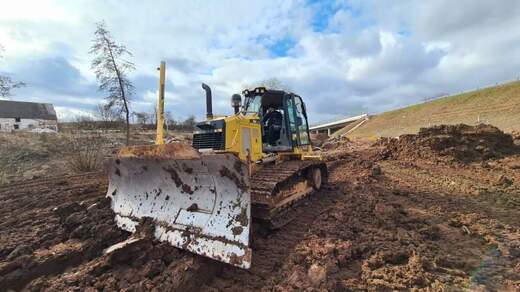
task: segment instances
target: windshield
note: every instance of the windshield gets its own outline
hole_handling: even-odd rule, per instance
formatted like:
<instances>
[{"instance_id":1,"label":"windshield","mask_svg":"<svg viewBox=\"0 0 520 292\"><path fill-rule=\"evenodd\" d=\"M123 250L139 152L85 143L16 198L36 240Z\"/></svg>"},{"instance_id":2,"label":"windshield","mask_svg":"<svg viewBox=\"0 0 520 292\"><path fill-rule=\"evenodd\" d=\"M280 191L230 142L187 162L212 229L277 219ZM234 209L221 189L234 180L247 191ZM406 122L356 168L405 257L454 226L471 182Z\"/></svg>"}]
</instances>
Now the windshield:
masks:
<instances>
[{"instance_id":1,"label":"windshield","mask_svg":"<svg viewBox=\"0 0 520 292\"><path fill-rule=\"evenodd\" d=\"M256 113L258 114L260 109L262 100L262 96L260 95L256 95L254 96L248 97L246 101L245 110L246 113Z\"/></svg>"}]
</instances>

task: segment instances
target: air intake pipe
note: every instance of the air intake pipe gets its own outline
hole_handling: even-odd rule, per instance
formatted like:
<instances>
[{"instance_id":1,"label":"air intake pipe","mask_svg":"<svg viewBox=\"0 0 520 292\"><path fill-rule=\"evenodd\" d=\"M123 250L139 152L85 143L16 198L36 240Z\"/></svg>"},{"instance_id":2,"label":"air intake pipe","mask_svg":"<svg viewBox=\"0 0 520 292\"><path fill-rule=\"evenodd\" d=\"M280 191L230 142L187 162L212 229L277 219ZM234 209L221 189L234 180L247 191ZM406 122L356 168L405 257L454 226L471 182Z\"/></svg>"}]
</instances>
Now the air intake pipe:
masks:
<instances>
[{"instance_id":1,"label":"air intake pipe","mask_svg":"<svg viewBox=\"0 0 520 292\"><path fill-rule=\"evenodd\" d=\"M211 119L213 118L212 109L212 95L210 87L207 84L203 83L202 84L202 88L205 90L206 94L206 101L207 119Z\"/></svg>"}]
</instances>

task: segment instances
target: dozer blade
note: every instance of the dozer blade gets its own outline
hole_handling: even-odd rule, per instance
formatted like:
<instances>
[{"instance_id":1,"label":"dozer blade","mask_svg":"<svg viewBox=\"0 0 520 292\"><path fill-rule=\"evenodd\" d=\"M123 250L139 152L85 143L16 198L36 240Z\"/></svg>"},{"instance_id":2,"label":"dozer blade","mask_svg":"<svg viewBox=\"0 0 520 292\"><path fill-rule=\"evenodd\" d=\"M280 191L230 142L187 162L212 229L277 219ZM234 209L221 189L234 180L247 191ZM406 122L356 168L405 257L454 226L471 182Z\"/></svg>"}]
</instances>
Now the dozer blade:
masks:
<instances>
[{"instance_id":1,"label":"dozer blade","mask_svg":"<svg viewBox=\"0 0 520 292\"><path fill-rule=\"evenodd\" d=\"M124 147L109 165L109 185L107 194L112 200L112 208L116 214L116 221L119 227L133 233L144 218L151 218L154 223L154 234L157 239L168 242L177 247L188 251L243 268L249 268L251 264L251 250L249 246L249 236L251 223L249 179L246 166L234 154L200 154L189 145L178 144Z\"/></svg>"}]
</instances>

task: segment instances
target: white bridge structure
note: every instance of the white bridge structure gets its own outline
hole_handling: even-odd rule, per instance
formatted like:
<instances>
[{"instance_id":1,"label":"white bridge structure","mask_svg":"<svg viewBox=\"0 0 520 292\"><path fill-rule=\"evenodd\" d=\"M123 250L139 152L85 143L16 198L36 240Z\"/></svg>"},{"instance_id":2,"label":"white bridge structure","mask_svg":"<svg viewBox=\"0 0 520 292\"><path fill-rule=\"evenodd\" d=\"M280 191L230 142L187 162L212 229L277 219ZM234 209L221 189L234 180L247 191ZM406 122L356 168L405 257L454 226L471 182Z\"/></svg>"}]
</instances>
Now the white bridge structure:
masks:
<instances>
[{"instance_id":1,"label":"white bridge structure","mask_svg":"<svg viewBox=\"0 0 520 292\"><path fill-rule=\"evenodd\" d=\"M346 130L345 133L341 133L341 135L347 134L355 129L367 120L368 120L368 114L364 114L362 115L356 116L325 123L312 126L309 128L310 132L315 134L326 133L329 137L340 130L350 125L351 125L350 129Z\"/></svg>"}]
</instances>

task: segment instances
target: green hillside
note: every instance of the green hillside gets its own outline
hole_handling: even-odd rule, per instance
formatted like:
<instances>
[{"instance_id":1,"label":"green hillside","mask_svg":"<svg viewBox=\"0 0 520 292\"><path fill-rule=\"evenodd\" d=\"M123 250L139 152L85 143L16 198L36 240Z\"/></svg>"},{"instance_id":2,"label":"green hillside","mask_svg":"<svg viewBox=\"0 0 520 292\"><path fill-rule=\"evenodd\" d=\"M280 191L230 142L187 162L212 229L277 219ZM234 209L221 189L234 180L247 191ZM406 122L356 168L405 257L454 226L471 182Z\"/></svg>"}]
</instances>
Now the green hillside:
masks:
<instances>
[{"instance_id":1,"label":"green hillside","mask_svg":"<svg viewBox=\"0 0 520 292\"><path fill-rule=\"evenodd\" d=\"M520 82L516 81L497 86L461 94L442 98L373 116L360 127L348 135L348 137L359 138L393 137L408 133L415 133L421 128L441 124L455 124L462 123L473 125L478 122L489 123L507 132L520 131Z\"/></svg>"}]
</instances>

